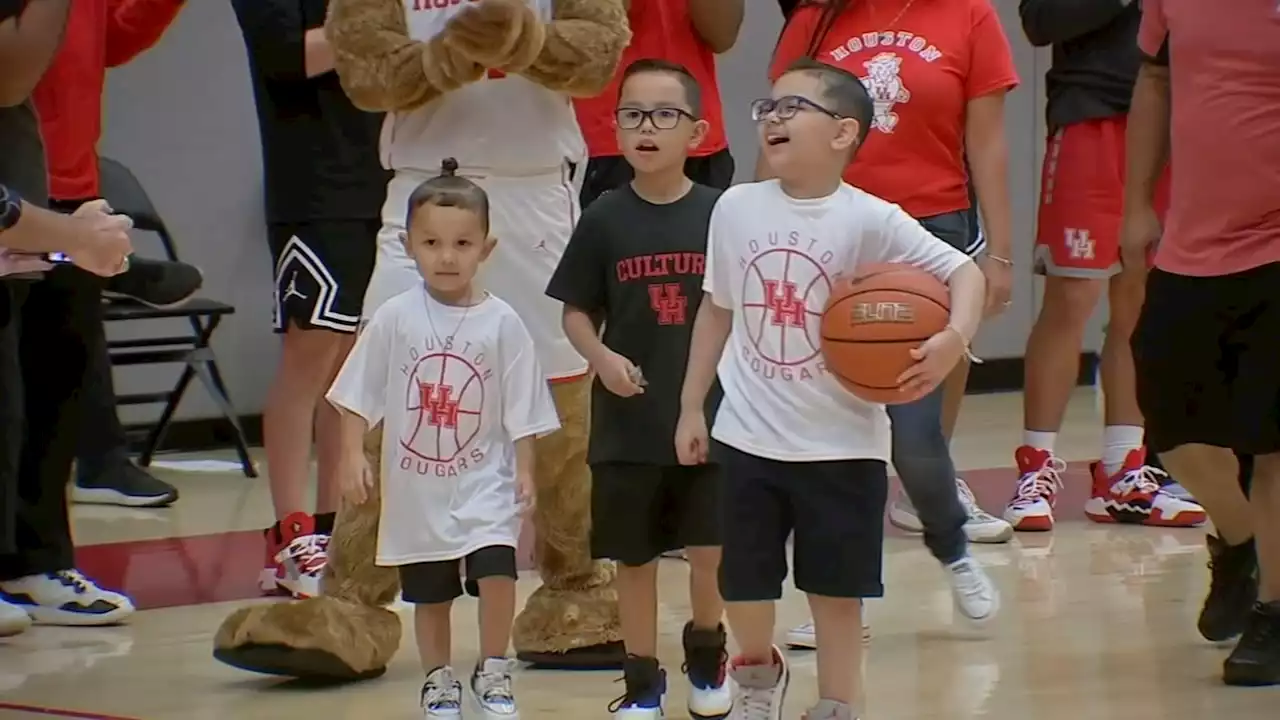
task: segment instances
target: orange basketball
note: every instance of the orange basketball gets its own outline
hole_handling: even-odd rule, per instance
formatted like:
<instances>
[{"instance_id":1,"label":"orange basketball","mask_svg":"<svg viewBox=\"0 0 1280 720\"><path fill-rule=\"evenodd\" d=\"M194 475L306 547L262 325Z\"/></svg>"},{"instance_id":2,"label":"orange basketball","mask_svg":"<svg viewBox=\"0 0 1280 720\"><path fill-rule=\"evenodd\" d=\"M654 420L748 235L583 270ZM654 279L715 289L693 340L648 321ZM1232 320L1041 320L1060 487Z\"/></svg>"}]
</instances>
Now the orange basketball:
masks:
<instances>
[{"instance_id":1,"label":"orange basketball","mask_svg":"<svg viewBox=\"0 0 1280 720\"><path fill-rule=\"evenodd\" d=\"M827 368L847 390L863 400L874 403L895 404L916 399L900 393L897 378L914 363L909 351L945 328L949 320L949 292L946 286L932 275L913 266L901 264L878 264L858 267L854 275L839 278L834 284L821 320L821 348Z\"/></svg>"}]
</instances>

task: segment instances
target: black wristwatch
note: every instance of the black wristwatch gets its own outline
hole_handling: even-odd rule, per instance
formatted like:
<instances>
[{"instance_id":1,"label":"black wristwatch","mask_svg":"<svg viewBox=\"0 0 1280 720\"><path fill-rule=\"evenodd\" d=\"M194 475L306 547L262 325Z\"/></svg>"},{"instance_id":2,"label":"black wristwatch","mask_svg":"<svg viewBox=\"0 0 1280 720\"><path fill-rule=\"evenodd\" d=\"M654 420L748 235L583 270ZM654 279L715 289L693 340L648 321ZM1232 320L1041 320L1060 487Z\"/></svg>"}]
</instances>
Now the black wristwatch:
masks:
<instances>
[{"instance_id":1,"label":"black wristwatch","mask_svg":"<svg viewBox=\"0 0 1280 720\"><path fill-rule=\"evenodd\" d=\"M0 232L8 230L18 223L22 214L22 197L17 193L0 183Z\"/></svg>"}]
</instances>

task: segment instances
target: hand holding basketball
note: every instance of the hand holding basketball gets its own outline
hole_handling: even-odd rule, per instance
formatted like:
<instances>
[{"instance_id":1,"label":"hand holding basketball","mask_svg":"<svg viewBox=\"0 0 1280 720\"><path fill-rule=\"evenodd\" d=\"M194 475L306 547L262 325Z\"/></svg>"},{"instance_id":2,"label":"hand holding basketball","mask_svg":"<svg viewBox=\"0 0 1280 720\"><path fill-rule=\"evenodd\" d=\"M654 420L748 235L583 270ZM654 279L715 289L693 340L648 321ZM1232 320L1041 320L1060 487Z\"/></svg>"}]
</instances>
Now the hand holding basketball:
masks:
<instances>
[{"instance_id":1,"label":"hand holding basketball","mask_svg":"<svg viewBox=\"0 0 1280 720\"><path fill-rule=\"evenodd\" d=\"M677 425L675 441L678 460L681 465L699 465L707 462L709 447L709 436L704 414L700 412L682 412Z\"/></svg>"},{"instance_id":2,"label":"hand holding basketball","mask_svg":"<svg viewBox=\"0 0 1280 720\"><path fill-rule=\"evenodd\" d=\"M625 398L644 393L643 380L640 371L632 362L623 356L612 351L607 351L594 365L598 376L605 388L614 394Z\"/></svg>"},{"instance_id":3,"label":"hand holding basketball","mask_svg":"<svg viewBox=\"0 0 1280 720\"><path fill-rule=\"evenodd\" d=\"M534 509L536 505L536 487L534 483L532 475L528 473L519 473L516 477L517 502L523 513L531 513Z\"/></svg>"},{"instance_id":4,"label":"hand holding basketball","mask_svg":"<svg viewBox=\"0 0 1280 720\"><path fill-rule=\"evenodd\" d=\"M897 378L900 390L905 396L913 399L926 395L942 383L966 353L966 344L959 331L948 325L940 332L935 334L918 347L909 351L910 357L916 362Z\"/></svg>"},{"instance_id":5,"label":"hand holding basketball","mask_svg":"<svg viewBox=\"0 0 1280 720\"><path fill-rule=\"evenodd\" d=\"M341 492L344 498L352 505L364 504L370 498L373 487L373 477L372 470L363 454L358 454L356 457L344 460L342 464L341 481Z\"/></svg>"}]
</instances>

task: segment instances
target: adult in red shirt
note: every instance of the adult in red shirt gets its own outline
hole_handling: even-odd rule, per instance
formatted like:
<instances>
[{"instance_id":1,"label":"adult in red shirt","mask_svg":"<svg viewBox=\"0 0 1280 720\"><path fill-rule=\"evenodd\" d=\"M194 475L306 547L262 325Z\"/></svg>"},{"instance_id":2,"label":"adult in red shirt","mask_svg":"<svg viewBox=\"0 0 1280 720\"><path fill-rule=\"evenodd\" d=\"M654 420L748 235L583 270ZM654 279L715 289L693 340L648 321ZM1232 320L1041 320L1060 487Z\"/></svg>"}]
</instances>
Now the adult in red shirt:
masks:
<instances>
[{"instance_id":1,"label":"adult in red shirt","mask_svg":"<svg viewBox=\"0 0 1280 720\"><path fill-rule=\"evenodd\" d=\"M64 37L51 65L32 93L46 147L51 207L68 213L100 195L96 146L101 136L102 104L106 70L126 63L155 44L183 6L183 0L75 0L71 4ZM92 314L86 339L87 367L80 393L83 432L78 434L77 465L71 499L82 502L154 508L175 502L178 490L134 465L128 457L126 439L118 415L102 317L101 292L132 298L154 306L170 306L186 300L202 286L202 275L193 266L133 257L128 272L104 282L86 273L69 269L78 282L86 283L90 301L74 304L75 311Z\"/></svg>"},{"instance_id":2,"label":"adult in red shirt","mask_svg":"<svg viewBox=\"0 0 1280 720\"><path fill-rule=\"evenodd\" d=\"M686 162L686 174L697 183L723 189L732 183L735 166L728 147L716 74L716 56L732 48L738 37L744 14L744 0L634 0L628 9L633 41L624 51L615 80L598 96L575 100L575 109L587 146L589 159L584 174L580 201L584 208L603 193L630 182L633 175L618 146L615 118L621 72L637 60L647 58L660 59L683 65L697 79L702 90L703 114L709 128L704 140Z\"/></svg>"},{"instance_id":3,"label":"adult in red shirt","mask_svg":"<svg viewBox=\"0 0 1280 720\"><path fill-rule=\"evenodd\" d=\"M1155 244L1154 268L1147 279L1145 302L1132 338L1139 406L1146 421L1147 443L1205 507L1222 542L1211 544L1213 583L1204 611L1239 613L1243 634L1224 666L1224 681L1234 685L1280 685L1280 111L1280 8L1274 0L1235 0L1229 3L1205 3L1198 0L1145 0L1137 44L1150 59L1140 70L1129 115L1122 251L1125 272L1140 273L1149 249ZM1169 210L1162 228L1154 203L1162 167L1172 161ZM1236 480L1234 452L1256 455L1251 496L1247 497ZM1248 609L1256 551L1258 604ZM1168 66L1158 64L1161 47L1168 40Z\"/></svg>"},{"instance_id":4,"label":"adult in red shirt","mask_svg":"<svg viewBox=\"0 0 1280 720\"><path fill-rule=\"evenodd\" d=\"M981 239L972 232L967 157L987 237L986 255L979 259L989 282L989 312L999 312L1009 304L1011 277L1011 236L1003 114L1005 96L1018 82L1008 42L990 0L802 0L789 17L774 54L770 76L774 80L796 59L808 56L856 74L867 87L875 106L869 135L843 176L848 183L900 205L937 236L973 256L985 250ZM971 619L985 620L998 610L998 591L968 552L968 541L1005 542L1013 533L1007 523L982 511L955 472L948 445L949 428L944 427L948 392L945 387L915 402L888 407L893 437L892 460L908 497L890 510L894 524L922 533L933 556L947 568L958 607ZM968 371L962 368L949 382L953 408L957 407ZM794 629L790 641L803 646L808 626ZM759 167L758 176L768 176L768 168Z\"/></svg>"}]
</instances>

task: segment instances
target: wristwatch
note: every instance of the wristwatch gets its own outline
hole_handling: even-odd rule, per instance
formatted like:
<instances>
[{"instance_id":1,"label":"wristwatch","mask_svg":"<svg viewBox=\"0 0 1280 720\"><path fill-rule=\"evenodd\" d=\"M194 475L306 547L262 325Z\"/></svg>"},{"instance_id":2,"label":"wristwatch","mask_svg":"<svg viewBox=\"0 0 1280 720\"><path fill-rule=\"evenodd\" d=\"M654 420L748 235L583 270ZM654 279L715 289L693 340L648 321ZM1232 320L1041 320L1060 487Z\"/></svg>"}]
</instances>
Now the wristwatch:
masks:
<instances>
[{"instance_id":1,"label":"wristwatch","mask_svg":"<svg viewBox=\"0 0 1280 720\"><path fill-rule=\"evenodd\" d=\"M0 183L0 232L8 230L18 223L22 214L22 197L17 193Z\"/></svg>"}]
</instances>

